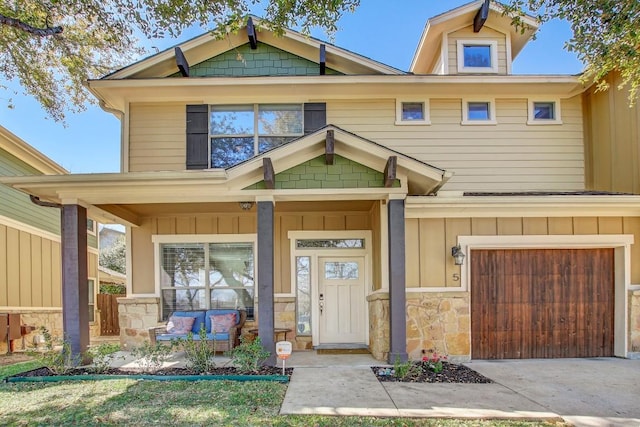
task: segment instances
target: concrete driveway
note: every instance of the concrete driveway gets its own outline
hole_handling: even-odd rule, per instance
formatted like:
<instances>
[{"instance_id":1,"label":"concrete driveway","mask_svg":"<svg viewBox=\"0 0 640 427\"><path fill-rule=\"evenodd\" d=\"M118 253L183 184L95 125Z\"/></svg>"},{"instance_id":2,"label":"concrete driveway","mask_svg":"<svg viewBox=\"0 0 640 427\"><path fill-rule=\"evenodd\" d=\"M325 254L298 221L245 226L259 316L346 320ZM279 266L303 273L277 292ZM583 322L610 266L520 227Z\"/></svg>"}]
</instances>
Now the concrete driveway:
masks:
<instances>
[{"instance_id":1,"label":"concrete driveway","mask_svg":"<svg viewBox=\"0 0 640 427\"><path fill-rule=\"evenodd\" d=\"M340 364L336 359L324 366L317 362L312 365L297 364L282 406L281 414L312 414L409 417L562 419L576 426L594 427L615 426L640 427L640 361L611 358L592 359L579 359L476 361L465 364L493 380L494 384L443 384L378 382L370 369L359 361L357 365ZM372 365L381 365L371 359Z\"/></svg>"},{"instance_id":2,"label":"concrete driveway","mask_svg":"<svg viewBox=\"0 0 640 427\"><path fill-rule=\"evenodd\" d=\"M611 425L640 426L640 360L631 360L612 358L594 358L590 359L550 359L487 361L476 361L466 364L470 367L516 394L540 405L550 412L555 413L574 425L589 426L607 426Z\"/></svg>"}]
</instances>

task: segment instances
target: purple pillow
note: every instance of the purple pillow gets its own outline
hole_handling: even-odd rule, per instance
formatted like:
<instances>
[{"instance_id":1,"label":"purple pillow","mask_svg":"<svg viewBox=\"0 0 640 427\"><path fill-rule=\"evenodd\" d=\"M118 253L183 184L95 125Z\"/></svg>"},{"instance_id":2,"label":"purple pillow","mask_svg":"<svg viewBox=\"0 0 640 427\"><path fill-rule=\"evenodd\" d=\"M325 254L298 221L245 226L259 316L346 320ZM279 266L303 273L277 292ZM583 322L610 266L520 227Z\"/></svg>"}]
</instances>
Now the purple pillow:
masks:
<instances>
[{"instance_id":1,"label":"purple pillow","mask_svg":"<svg viewBox=\"0 0 640 427\"><path fill-rule=\"evenodd\" d=\"M195 321L195 317L187 317L171 316L167 324L167 332L173 334L186 334L191 331L193 325Z\"/></svg>"},{"instance_id":2,"label":"purple pillow","mask_svg":"<svg viewBox=\"0 0 640 427\"><path fill-rule=\"evenodd\" d=\"M219 333L228 333L230 329L237 323L236 318L236 313L227 313L225 314L219 314L210 316L212 327L212 332Z\"/></svg>"}]
</instances>

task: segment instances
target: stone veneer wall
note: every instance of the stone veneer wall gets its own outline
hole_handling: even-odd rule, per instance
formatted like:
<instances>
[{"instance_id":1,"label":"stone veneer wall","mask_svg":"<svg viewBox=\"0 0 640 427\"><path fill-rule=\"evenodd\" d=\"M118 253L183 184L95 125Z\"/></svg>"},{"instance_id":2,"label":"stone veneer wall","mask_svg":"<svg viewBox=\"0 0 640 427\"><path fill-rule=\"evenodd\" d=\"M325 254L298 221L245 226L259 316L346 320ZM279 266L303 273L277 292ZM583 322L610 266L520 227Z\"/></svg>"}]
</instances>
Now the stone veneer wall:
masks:
<instances>
[{"instance_id":1,"label":"stone veneer wall","mask_svg":"<svg viewBox=\"0 0 640 427\"><path fill-rule=\"evenodd\" d=\"M159 325L159 298L153 297L129 298L128 297L118 298L118 304L120 332L120 344L123 349L128 350L139 346L149 339L148 328Z\"/></svg>"},{"instance_id":2,"label":"stone veneer wall","mask_svg":"<svg viewBox=\"0 0 640 427\"><path fill-rule=\"evenodd\" d=\"M373 293L367 297L369 309L369 350L374 358L380 360L386 360L388 356L390 346L389 313L389 293Z\"/></svg>"},{"instance_id":3,"label":"stone veneer wall","mask_svg":"<svg viewBox=\"0 0 640 427\"><path fill-rule=\"evenodd\" d=\"M46 327L54 339L62 339L64 335L63 328L62 309L40 309L36 310L24 309L15 309L11 310L2 310L2 313L19 313L21 325L31 326L35 328L32 332L24 336L25 349L29 349L35 346L34 340L36 336L41 335L39 328L43 326ZM89 325L90 338L99 336L99 317L96 311L96 321ZM22 350L22 340L14 340L14 350ZM0 353L5 353L7 349L6 340L0 343Z\"/></svg>"},{"instance_id":4,"label":"stone veneer wall","mask_svg":"<svg viewBox=\"0 0 640 427\"><path fill-rule=\"evenodd\" d=\"M629 342L628 353L637 353L637 358L640 358L640 291L631 291L629 294ZM636 358L635 355L630 355L628 356Z\"/></svg>"},{"instance_id":5,"label":"stone veneer wall","mask_svg":"<svg viewBox=\"0 0 640 427\"><path fill-rule=\"evenodd\" d=\"M445 354L453 361L470 361L470 327L469 294L463 292L441 293L412 292L408 289L406 302L407 330L407 351L410 359L419 360L426 354L433 352ZM370 351L374 358L385 361L388 355L390 338L389 321L389 293L374 293L367 298L369 305Z\"/></svg>"},{"instance_id":6,"label":"stone veneer wall","mask_svg":"<svg viewBox=\"0 0 640 427\"><path fill-rule=\"evenodd\" d=\"M451 361L470 361L470 301L469 294L465 292L437 293L415 292L408 291L407 296L407 350L410 358L416 360L421 359L424 354L435 352L447 355Z\"/></svg>"}]
</instances>

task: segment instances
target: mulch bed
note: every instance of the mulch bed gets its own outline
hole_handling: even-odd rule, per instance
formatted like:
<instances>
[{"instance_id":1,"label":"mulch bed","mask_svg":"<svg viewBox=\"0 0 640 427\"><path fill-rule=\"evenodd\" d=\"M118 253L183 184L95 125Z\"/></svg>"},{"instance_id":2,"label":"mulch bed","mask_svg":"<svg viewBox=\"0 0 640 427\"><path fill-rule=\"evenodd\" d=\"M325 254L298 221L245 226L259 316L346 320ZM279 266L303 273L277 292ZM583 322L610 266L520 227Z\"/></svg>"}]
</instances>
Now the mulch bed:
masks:
<instances>
[{"instance_id":1,"label":"mulch bed","mask_svg":"<svg viewBox=\"0 0 640 427\"><path fill-rule=\"evenodd\" d=\"M208 375L282 375L282 368L274 367L261 367L258 372L240 372L234 367L217 367L206 373ZM163 368L151 373L151 375L165 376L174 375L199 375L201 374L185 368ZM53 376L56 375L47 368L40 368L14 375L16 377L30 377ZM149 374L138 369L125 369L111 368L106 371L99 374L114 375L126 375ZM78 375L85 375L97 373L91 369L85 368L75 368L64 374L73 376ZM285 368L285 375L290 377L293 372L293 368Z\"/></svg>"},{"instance_id":2,"label":"mulch bed","mask_svg":"<svg viewBox=\"0 0 640 427\"><path fill-rule=\"evenodd\" d=\"M442 372L436 373L426 367L428 366L421 362L414 362L415 367L404 379L394 375L394 371L389 372L389 368L376 366L371 368L380 382L403 382L426 383L492 383L492 380L465 366L446 362L443 362L443 368Z\"/></svg>"}]
</instances>

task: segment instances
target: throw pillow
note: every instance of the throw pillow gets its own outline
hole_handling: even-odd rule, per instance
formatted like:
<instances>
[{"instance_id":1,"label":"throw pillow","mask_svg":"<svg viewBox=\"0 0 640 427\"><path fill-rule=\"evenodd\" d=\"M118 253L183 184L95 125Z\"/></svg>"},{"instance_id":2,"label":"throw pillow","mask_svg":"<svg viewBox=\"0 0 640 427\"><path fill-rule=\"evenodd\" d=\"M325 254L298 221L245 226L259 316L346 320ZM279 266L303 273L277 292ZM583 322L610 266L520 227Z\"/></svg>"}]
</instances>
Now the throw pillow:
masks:
<instances>
[{"instance_id":1,"label":"throw pillow","mask_svg":"<svg viewBox=\"0 0 640 427\"><path fill-rule=\"evenodd\" d=\"M193 325L195 321L195 317L189 317L171 316L167 324L167 332L173 334L186 334L191 331Z\"/></svg>"},{"instance_id":2,"label":"throw pillow","mask_svg":"<svg viewBox=\"0 0 640 427\"><path fill-rule=\"evenodd\" d=\"M231 327L233 327L236 323L236 313L228 313L215 315L210 316L212 327L212 332L219 333L228 333Z\"/></svg>"}]
</instances>

